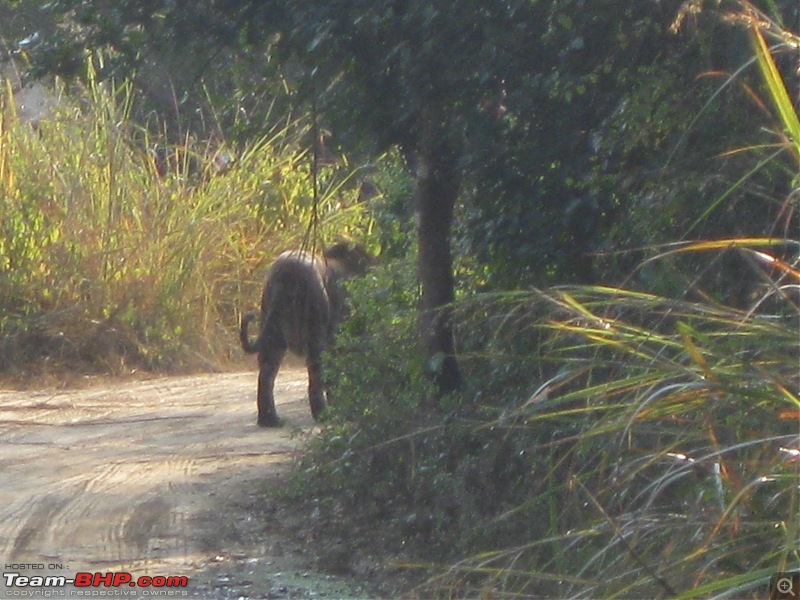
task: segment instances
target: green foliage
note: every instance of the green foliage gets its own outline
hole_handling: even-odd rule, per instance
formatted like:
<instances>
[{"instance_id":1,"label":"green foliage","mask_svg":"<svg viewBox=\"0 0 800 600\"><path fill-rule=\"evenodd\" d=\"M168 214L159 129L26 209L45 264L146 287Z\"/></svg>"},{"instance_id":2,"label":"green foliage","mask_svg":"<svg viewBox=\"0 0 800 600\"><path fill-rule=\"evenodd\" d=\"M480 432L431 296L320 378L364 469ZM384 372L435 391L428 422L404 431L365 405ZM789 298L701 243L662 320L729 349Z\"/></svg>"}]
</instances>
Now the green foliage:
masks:
<instances>
[{"instance_id":1,"label":"green foliage","mask_svg":"<svg viewBox=\"0 0 800 600\"><path fill-rule=\"evenodd\" d=\"M203 146L187 136L183 144L153 150L153 140L129 120L132 103L130 88L98 83L90 70L89 87L75 97L59 96L35 127L17 118L8 90L3 98L3 119L0 134L0 191L5 200L0 207L0 305L3 339L2 368L24 368L28 362L45 360L89 369L172 368L212 361L225 361L235 355L233 328L241 310L257 303L263 270L272 257L289 245L322 243L338 236L363 237L371 227L366 204L358 202L346 170L332 165L318 172L320 194L315 203L304 124L291 122L238 150L221 141Z\"/></svg>"},{"instance_id":2,"label":"green foliage","mask_svg":"<svg viewBox=\"0 0 800 600\"><path fill-rule=\"evenodd\" d=\"M760 306L777 310L749 313L719 305L684 301L611 287L563 287L544 291L486 294L458 303L461 343L472 350L463 364L473 385L431 412L416 356L411 319L401 318L411 302L406 286L392 287L404 274L393 266L390 279L381 271L352 289L354 315L331 359L338 381L329 421L302 463L294 481L324 522L351 540L369 540L380 521L382 544L398 549L400 563L432 575L421 595L518 597L532 595L610 597L700 597L711 591L762 589L773 571L797 567L798 476L795 466L800 388L797 381L797 272L746 240L738 246L779 269ZM684 247L684 252L706 252L721 243Z\"/></svg>"},{"instance_id":3,"label":"green foliage","mask_svg":"<svg viewBox=\"0 0 800 600\"><path fill-rule=\"evenodd\" d=\"M105 58L95 76L100 81L130 84L138 96L134 111L135 119L161 127L172 143L182 143L187 130L200 137L223 136L228 140L243 143L263 134L264 126L271 116L279 121L292 113L296 117L303 115L288 91L288 82L277 70L277 65L262 55L277 40L251 19L256 4L228 2L224 8L216 2L199 1L188 3L169 1L132 0L83 2L74 0L30 0L8 10L8 22L0 25L4 48L32 76L55 75L67 81L86 80L85 57L101 55Z\"/></svg>"},{"instance_id":4,"label":"green foliage","mask_svg":"<svg viewBox=\"0 0 800 600\"><path fill-rule=\"evenodd\" d=\"M406 457L396 452L390 440L383 449L365 454L362 450L377 439L388 440L402 436L412 423L408 417L420 407L420 400L430 394L430 387L422 373L422 366L415 329L417 289L411 256L384 260L363 278L357 278L347 283L350 294L350 315L337 337L335 347L326 353L327 378L332 382L331 397L327 415L331 423L312 443L314 452L298 473L300 489L315 489L314 500L326 511L337 510L338 503L370 500L362 509L370 521L385 511L384 502L388 497L377 488L370 490L357 484L359 470L367 469L369 475L361 480L370 488L385 474L386 481L377 485L389 495L393 492L395 482L408 467ZM326 456L325 461L319 461L318 456ZM336 498L332 504L325 498Z\"/></svg>"},{"instance_id":5,"label":"green foliage","mask_svg":"<svg viewBox=\"0 0 800 600\"><path fill-rule=\"evenodd\" d=\"M535 22L548 24L539 44L526 51L537 61L515 63L504 71L503 110L498 113L476 113L468 122L475 141L466 144L469 169L465 178L465 199L457 243L462 250L489 265L493 286L511 290L521 281L539 286L564 282L620 282L644 256L631 250L687 237L754 236L785 222L784 203L792 188L786 174L787 160L770 160L775 151L774 119L763 109L767 101L755 77L747 38L738 29L720 25L714 3L675 32L670 28L680 3L619 2L599 10L584 9L584 2L537 3L542 14ZM790 52L783 50L780 61L788 89L797 87ZM786 23L797 22L797 3L778 3ZM737 3L727 3L723 15ZM677 286L662 291L674 295Z\"/></svg>"},{"instance_id":6,"label":"green foliage","mask_svg":"<svg viewBox=\"0 0 800 600\"><path fill-rule=\"evenodd\" d=\"M500 551L476 555L447 574L451 582L495 568L499 579L491 582L511 593L526 593L555 578L564 579L558 587L547 588L552 595L643 596L686 594L705 583L719 591L733 585L732 578L747 570L752 575L735 583L754 589L765 585L769 572L797 562L797 475L792 459L798 405L796 332L800 322L796 305L787 299L785 315L754 315L719 306L684 302L612 288L561 288L507 299L502 310L509 314L543 306L550 319L530 323L541 328L547 350L540 365L547 379L528 395L501 398L499 417L484 422L483 428L534 440L543 428L553 435L535 451L538 456L558 454L558 467L548 474L548 493L553 509L547 536L527 530L504 542ZM776 282L777 289L792 290L796 276L787 270ZM514 348L518 326L496 333ZM527 502L538 503L542 497L531 493ZM479 315L485 310L484 302L475 304ZM494 343L495 361L503 362ZM513 351L505 361L517 361Z\"/></svg>"},{"instance_id":7,"label":"green foliage","mask_svg":"<svg viewBox=\"0 0 800 600\"><path fill-rule=\"evenodd\" d=\"M367 180L375 185L380 195L372 202L372 213L376 226L375 232L379 238L380 255L388 260L409 259L415 237L413 212L410 200L413 196L413 179L397 149L394 149L370 165Z\"/></svg>"},{"instance_id":8,"label":"green foliage","mask_svg":"<svg viewBox=\"0 0 800 600\"><path fill-rule=\"evenodd\" d=\"M751 25L750 30L753 47L760 69L761 74L772 101L778 113L777 120L782 126L785 133L785 143L796 161L800 164L800 120L780 71L770 51L763 33L756 25ZM796 44L800 41L800 37L791 35L787 32L784 37Z\"/></svg>"},{"instance_id":9,"label":"green foliage","mask_svg":"<svg viewBox=\"0 0 800 600\"><path fill-rule=\"evenodd\" d=\"M419 298L413 259L413 253L409 251L406 256L392 258L387 256L363 278L355 278L347 283L350 296L349 317L342 325L334 349L329 352L329 374L334 383L332 395L337 399L330 409L334 419L359 422L391 419L391 415L405 410L410 400L416 407L421 399L427 396L416 332L416 305Z\"/></svg>"},{"instance_id":10,"label":"green foliage","mask_svg":"<svg viewBox=\"0 0 800 600\"><path fill-rule=\"evenodd\" d=\"M175 3L134 0L86 2L60 0L46 7L62 25L25 51L36 64L47 65L51 51L59 56L100 48L109 56L102 77L131 76L162 116L197 103L200 90L207 94L201 115L215 114L206 130L224 123L226 135L251 136L262 123L267 98L275 98L277 115L309 105L347 148L381 152L397 144L412 161L419 141L421 109L435 104L449 118L443 130L448 145L458 150L464 192L455 242L460 251L485 265L493 285L507 289L520 281L536 284L621 280L642 257L618 252L690 236L757 235L780 220L787 187L780 162L769 160L774 144L763 102L753 102L755 85L744 67L751 60L747 36L718 22L748 3L669 0L613 0L598 8L583 0L491 3L473 1L432 5L427 2L297 2L290 0ZM793 0L767 0L753 4L778 22L796 23L797 5ZM747 178L751 159L729 150L739 147L758 152L763 164ZM170 135L180 134L180 124L172 124ZM782 72L792 78L789 60ZM65 61L52 59L52 69Z\"/></svg>"},{"instance_id":11,"label":"green foliage","mask_svg":"<svg viewBox=\"0 0 800 600\"><path fill-rule=\"evenodd\" d=\"M800 248L796 240L768 237L771 219L750 219L750 206L743 224L723 238L651 247L657 255L639 264L635 284L656 290L641 291L609 286L569 286L468 295L455 305L460 355L470 386L459 395L443 398L435 410L419 400L427 390L415 387L420 366L408 360L411 324L396 322L397 310L380 292L391 287L380 271L368 285L353 288L356 324L344 339L358 351L337 356L335 369L344 382L330 421L304 460L298 481L321 515L351 540L374 535L373 522L382 522L381 544L400 549L399 564L431 575L418 592L423 597L690 597L760 595L774 572L800 568L799 494L797 417L800 412L797 333L800 323L797 264ZM763 166L760 176L780 177L769 191L756 197L774 204L781 192L796 184L797 170L791 132L796 110L787 118L771 122L785 155ZM734 222L707 217L712 202L699 202L688 216L681 213L679 205L638 206L655 227L672 218L672 232L695 220L707 231L723 231ZM768 92L781 104L772 58L756 40ZM627 126L654 113L661 100L610 119ZM749 178L733 192L745 201L765 180ZM483 285L483 272L464 260L465 280ZM752 154L738 152L729 173L753 160ZM783 205L787 224L797 218L788 201ZM646 132L663 128L663 113ZM627 139L631 158L639 142ZM737 237L746 228L760 236Z\"/></svg>"}]
</instances>

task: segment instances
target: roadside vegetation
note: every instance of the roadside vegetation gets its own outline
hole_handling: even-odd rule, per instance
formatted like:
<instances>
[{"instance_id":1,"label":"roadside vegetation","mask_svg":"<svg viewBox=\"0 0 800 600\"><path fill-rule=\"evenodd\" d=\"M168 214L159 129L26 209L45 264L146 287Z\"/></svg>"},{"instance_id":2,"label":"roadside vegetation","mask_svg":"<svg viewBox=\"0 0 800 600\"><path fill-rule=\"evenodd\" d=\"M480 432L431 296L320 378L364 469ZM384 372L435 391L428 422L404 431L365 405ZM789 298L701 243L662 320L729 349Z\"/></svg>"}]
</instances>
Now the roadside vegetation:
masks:
<instances>
[{"instance_id":1,"label":"roadside vegetation","mask_svg":"<svg viewBox=\"0 0 800 600\"><path fill-rule=\"evenodd\" d=\"M48 113L35 124L18 119L9 86L0 97L0 190L4 199L0 207L0 307L3 317L0 327L0 369L4 372L92 371L124 374L136 369L168 371L222 367L239 355L232 332L242 312L257 304L265 265L287 246L319 244L317 225L334 218L336 235L362 237L370 225L345 164L321 167L314 182L308 145L309 123L301 119L265 123L264 135L245 144L228 145L224 139L202 141L187 135L176 144L135 124L130 115L134 101L130 88L98 82L94 77L95 61L90 61L87 85L60 90Z\"/></svg>"},{"instance_id":2,"label":"roadside vegetation","mask_svg":"<svg viewBox=\"0 0 800 600\"><path fill-rule=\"evenodd\" d=\"M330 242L340 236L362 241L381 257L374 270L349 284L352 307L327 362L334 402L282 495L328 539L340 540L336 569L357 568L359 557L376 554L407 577L410 597L670 597L764 597L773 572L800 569L800 282L797 202L800 198L800 11L794 2L611 1L618 10L592 8L582 1L465 4L475 10L428 10L428 3L351 3L341 15L312 0L305 9L280 1L269 15L243 1L216 15L229 29L238 22L237 55L229 37L203 66L231 60L230 80L213 82L188 117L200 133L176 135L173 122L150 119L155 102L134 85L142 77L125 48L149 42L154 55L186 34L184 18L167 7L154 23L103 31L114 5L80 15L76 47L97 47L86 74L64 87L51 116L34 125L17 119L9 88L3 91L0 152L0 225L0 370L6 373L73 368L110 372L219 367L238 359L235 330L241 311L255 306L265 265L286 247ZM424 247L414 238L432 189L457 200L443 237L451 242L454 301L437 307L453 334L462 384L455 392L440 384L446 355L426 344L419 317L431 280ZM239 60L259 52L272 58L249 81ZM487 43L458 46L448 34L462 30ZM131 76L115 84L102 56ZM431 43L411 45L420 30ZM438 332L441 320L421 321ZM53 3L77 11L73 0ZM237 91L224 101L226 84Z\"/></svg>"},{"instance_id":3,"label":"roadside vegetation","mask_svg":"<svg viewBox=\"0 0 800 600\"><path fill-rule=\"evenodd\" d=\"M757 105L775 117L764 145L733 148L725 156L746 156L741 179L698 208L698 217L686 230L686 241L642 247L640 262L619 285L571 285L474 293L484 280L472 261L463 259L460 270L465 289L455 308L460 357L470 385L432 406L414 330L413 260L408 255L375 272L371 281L353 284L355 317L347 324L331 371L338 384L330 421L297 471L297 496L326 517L332 535L360 539L369 553L376 523L381 523L381 543L401 570L417 577L416 596L424 598L613 597L658 598L763 597L775 572L800 568L800 398L798 394L800 309L796 204L800 172L798 113L767 40L780 39L797 49L798 36L772 22L758 22L754 12L729 17L748 28L755 72L761 75ZM781 209L763 236L697 240L691 230L726 232L708 221L765 168L783 179L791 194L760 199Z\"/></svg>"}]
</instances>

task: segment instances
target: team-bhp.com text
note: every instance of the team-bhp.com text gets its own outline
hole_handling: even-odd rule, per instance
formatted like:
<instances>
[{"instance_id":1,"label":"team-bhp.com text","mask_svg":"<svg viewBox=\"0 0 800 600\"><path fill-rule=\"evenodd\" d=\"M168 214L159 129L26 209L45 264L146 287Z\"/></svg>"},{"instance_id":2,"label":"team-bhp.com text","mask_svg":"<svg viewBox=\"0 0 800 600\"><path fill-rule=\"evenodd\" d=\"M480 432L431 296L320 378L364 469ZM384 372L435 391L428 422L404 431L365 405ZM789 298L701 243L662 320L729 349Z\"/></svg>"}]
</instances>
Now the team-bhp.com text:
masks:
<instances>
[{"instance_id":1,"label":"team-bhp.com text","mask_svg":"<svg viewBox=\"0 0 800 600\"><path fill-rule=\"evenodd\" d=\"M64 587L70 585L77 587L119 587L124 586L146 588L185 588L188 584L188 578L184 576L141 576L134 579L130 573L126 572L93 573L85 572L76 573L74 577L54 576L23 575L15 572L3 572L4 583L7 587L22 588L34 587L39 588L45 587L50 588Z\"/></svg>"}]
</instances>

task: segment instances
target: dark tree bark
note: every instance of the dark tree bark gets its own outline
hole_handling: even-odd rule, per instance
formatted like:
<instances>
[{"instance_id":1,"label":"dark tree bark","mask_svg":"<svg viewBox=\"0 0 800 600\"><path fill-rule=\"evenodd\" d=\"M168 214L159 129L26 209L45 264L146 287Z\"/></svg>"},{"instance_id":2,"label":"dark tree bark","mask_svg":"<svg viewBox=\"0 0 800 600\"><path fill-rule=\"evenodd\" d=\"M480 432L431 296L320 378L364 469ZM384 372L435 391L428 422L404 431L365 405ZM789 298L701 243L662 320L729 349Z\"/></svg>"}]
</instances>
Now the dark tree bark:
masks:
<instances>
[{"instance_id":1,"label":"dark tree bark","mask_svg":"<svg viewBox=\"0 0 800 600\"><path fill-rule=\"evenodd\" d=\"M455 202L458 194L460 182L457 170L457 156L451 146L445 122L429 113L423 117L417 152L415 207L417 218L419 247L418 268L421 287L421 300L419 321L421 338L425 355L425 368L442 394L458 389L461 384L461 377L455 353L451 303L455 300L453 268L450 246L450 233Z\"/></svg>"}]
</instances>

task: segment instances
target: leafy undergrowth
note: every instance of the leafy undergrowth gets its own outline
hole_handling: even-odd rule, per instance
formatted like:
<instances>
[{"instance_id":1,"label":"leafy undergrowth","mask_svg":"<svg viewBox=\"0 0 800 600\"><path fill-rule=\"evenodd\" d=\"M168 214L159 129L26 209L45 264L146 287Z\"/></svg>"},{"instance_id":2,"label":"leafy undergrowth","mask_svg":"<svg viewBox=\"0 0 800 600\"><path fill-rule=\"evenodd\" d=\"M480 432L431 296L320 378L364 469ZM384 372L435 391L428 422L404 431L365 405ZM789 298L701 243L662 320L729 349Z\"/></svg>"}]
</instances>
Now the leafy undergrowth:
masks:
<instances>
[{"instance_id":1,"label":"leafy undergrowth","mask_svg":"<svg viewBox=\"0 0 800 600\"><path fill-rule=\"evenodd\" d=\"M203 144L186 135L179 143L164 143L165 135L145 132L129 118L133 101L129 87L95 83L90 66L88 87L59 93L37 123L24 122L17 114L10 87L0 93L0 308L0 372L6 374L71 370L126 374L134 369L172 370L216 367L237 356L234 329L241 310L256 306L265 264L286 246L315 243L335 226L335 234L360 238L370 222L364 205L357 202L349 170L336 165L320 168L316 203L306 127L301 121L268 127L268 134L242 148L229 147L222 139Z\"/></svg>"},{"instance_id":2,"label":"leafy undergrowth","mask_svg":"<svg viewBox=\"0 0 800 600\"><path fill-rule=\"evenodd\" d=\"M289 496L352 553L381 556L384 563L409 573L407 596L453 598L633 598L766 597L773 573L800 569L800 270L800 241L767 236L686 242L661 249L639 269L662 274L657 293L646 289L647 277L632 277L637 286L576 286L475 295L455 303L460 358L469 387L457 395L438 399L423 377L414 319L416 292L410 259L387 264L353 287L353 316L330 359L336 403L329 409L329 420L296 470ZM743 1L738 19L748 26L767 93L778 113L774 150L795 191L800 182L797 116L760 29L768 21ZM790 198L774 200L784 206L782 229L789 232L797 217Z\"/></svg>"},{"instance_id":3,"label":"leafy undergrowth","mask_svg":"<svg viewBox=\"0 0 800 600\"><path fill-rule=\"evenodd\" d=\"M644 292L597 286L483 295L458 304L466 358L463 364L473 387L456 397L435 401L416 361L414 319L402 266L390 270L397 287L388 286L381 270L355 286L354 315L332 360L339 379L329 421L296 472L290 496L353 555L377 555L421 584L412 595L447 597L662 597L753 596L764 592L773 572L800 567L800 408L798 272L773 254L741 244L740 251L756 253L774 269L756 310L746 311L708 302L664 298ZM771 243L787 255L798 257L798 243Z\"/></svg>"}]
</instances>

